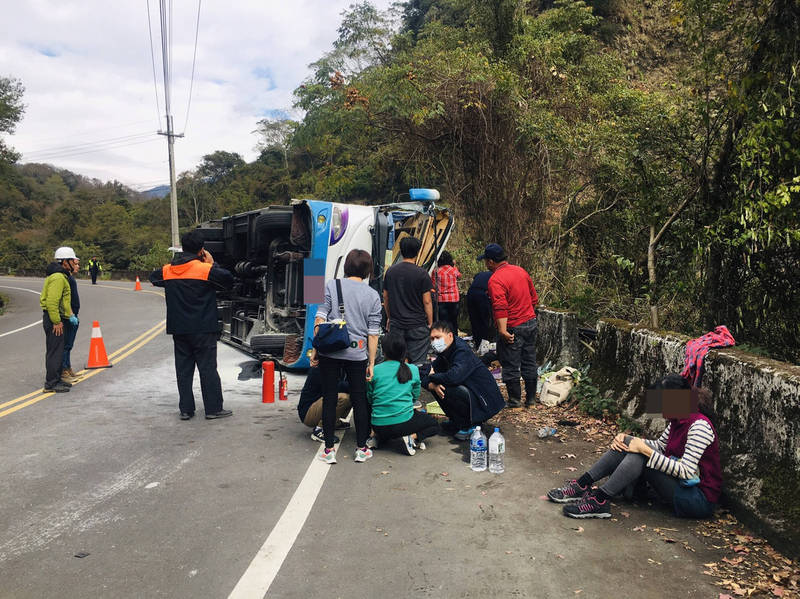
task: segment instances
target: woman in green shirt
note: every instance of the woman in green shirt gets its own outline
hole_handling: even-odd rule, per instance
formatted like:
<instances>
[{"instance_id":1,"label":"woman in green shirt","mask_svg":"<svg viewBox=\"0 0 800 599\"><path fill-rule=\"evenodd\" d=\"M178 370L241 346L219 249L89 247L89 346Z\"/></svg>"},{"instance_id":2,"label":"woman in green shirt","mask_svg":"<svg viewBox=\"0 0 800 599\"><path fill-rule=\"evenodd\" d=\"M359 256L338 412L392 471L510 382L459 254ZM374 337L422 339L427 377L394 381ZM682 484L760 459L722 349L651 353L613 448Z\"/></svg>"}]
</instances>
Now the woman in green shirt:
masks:
<instances>
[{"instance_id":1,"label":"woman in green shirt","mask_svg":"<svg viewBox=\"0 0 800 599\"><path fill-rule=\"evenodd\" d=\"M385 361L375 366L372 380L368 383L367 392L368 401L371 405L371 421L372 427L379 442L402 437L404 449L409 455L415 455L417 443L420 449L426 449L423 440L438 433L439 427L435 419L427 413L416 412L413 407L414 401L420 396L420 378L417 366L406 362L406 344L402 335L389 333L382 339L382 348Z\"/></svg>"}]
</instances>

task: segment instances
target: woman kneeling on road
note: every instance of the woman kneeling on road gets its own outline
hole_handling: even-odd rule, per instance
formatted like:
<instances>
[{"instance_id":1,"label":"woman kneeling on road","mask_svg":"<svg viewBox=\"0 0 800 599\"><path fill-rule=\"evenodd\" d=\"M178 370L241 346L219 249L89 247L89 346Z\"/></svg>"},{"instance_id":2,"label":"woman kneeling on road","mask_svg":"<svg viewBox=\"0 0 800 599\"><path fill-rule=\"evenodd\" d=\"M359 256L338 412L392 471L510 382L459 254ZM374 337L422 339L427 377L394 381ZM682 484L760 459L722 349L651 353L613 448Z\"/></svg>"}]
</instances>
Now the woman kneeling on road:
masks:
<instances>
[{"instance_id":1,"label":"woman kneeling on road","mask_svg":"<svg viewBox=\"0 0 800 599\"><path fill-rule=\"evenodd\" d=\"M404 450L410 455L415 455L416 447L425 450L424 439L437 434L439 429L436 419L426 413L416 412L413 407L420 394L420 375L416 365L407 364L405 339L402 335L389 333L382 339L382 348L385 361L375 366L373 379L367 385L367 398L372 407L371 423L379 444L391 439L402 437Z\"/></svg>"},{"instance_id":2,"label":"woman kneeling on road","mask_svg":"<svg viewBox=\"0 0 800 599\"><path fill-rule=\"evenodd\" d=\"M671 374L649 388L647 396L649 412L653 412L653 402L660 402L662 415L668 420L668 425L657 441L631 437L622 433L616 436L609 450L585 474L561 488L548 491L548 499L558 503L569 503L563 507L564 515L575 518L610 518L610 500L641 480L649 484L663 501L672 506L677 516L688 518L709 518L720 496L722 484L718 439L710 418L710 398L706 391L691 388L689 382L678 374ZM591 485L607 476L608 480L594 490Z\"/></svg>"}]
</instances>

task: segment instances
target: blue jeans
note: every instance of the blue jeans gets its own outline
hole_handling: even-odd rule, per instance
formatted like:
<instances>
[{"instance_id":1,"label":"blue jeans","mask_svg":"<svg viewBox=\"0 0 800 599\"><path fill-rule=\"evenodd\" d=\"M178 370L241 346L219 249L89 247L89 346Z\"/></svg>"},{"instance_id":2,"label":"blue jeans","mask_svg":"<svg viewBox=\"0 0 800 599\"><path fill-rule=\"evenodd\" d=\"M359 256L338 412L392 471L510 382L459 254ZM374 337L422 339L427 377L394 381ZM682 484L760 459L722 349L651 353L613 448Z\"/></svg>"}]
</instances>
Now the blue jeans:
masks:
<instances>
[{"instance_id":1,"label":"blue jeans","mask_svg":"<svg viewBox=\"0 0 800 599\"><path fill-rule=\"evenodd\" d=\"M79 324L73 325L68 321L62 321L64 326L64 346L62 362L62 369L71 369L71 349L73 348Z\"/></svg>"}]
</instances>

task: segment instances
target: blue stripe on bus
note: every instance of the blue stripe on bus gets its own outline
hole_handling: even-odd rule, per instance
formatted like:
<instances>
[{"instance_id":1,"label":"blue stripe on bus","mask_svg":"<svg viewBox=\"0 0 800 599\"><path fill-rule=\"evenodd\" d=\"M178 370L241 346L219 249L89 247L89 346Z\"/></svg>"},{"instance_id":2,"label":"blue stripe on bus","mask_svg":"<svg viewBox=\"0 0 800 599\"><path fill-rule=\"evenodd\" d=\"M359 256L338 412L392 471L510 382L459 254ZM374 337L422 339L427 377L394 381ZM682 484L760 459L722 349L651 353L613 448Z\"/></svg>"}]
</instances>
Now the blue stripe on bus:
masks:
<instances>
[{"instance_id":1,"label":"blue stripe on bus","mask_svg":"<svg viewBox=\"0 0 800 599\"><path fill-rule=\"evenodd\" d=\"M324 291L324 281L330 234L330 225L332 209L332 204L329 202L313 200L306 200L307 204L311 210L311 220L313 231L310 257L304 260L304 279L309 276L322 277ZM319 307L324 301L324 294L318 303L306 303L306 318L303 345L299 359L294 363L286 366L295 369L305 369L309 367L308 353L311 349L315 316ZM313 270L313 274L307 270L308 266ZM321 223L319 217L324 217Z\"/></svg>"}]
</instances>

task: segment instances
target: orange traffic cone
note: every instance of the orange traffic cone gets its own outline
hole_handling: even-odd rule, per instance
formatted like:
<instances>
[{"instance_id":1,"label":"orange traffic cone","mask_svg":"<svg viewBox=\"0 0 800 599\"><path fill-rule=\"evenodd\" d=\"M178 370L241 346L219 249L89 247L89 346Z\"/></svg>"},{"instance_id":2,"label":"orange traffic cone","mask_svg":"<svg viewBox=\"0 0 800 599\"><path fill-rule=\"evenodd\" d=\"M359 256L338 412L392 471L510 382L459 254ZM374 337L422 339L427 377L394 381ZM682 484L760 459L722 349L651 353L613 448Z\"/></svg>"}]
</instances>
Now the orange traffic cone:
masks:
<instances>
[{"instance_id":1,"label":"orange traffic cone","mask_svg":"<svg viewBox=\"0 0 800 599\"><path fill-rule=\"evenodd\" d=\"M139 277L137 275L135 285L135 291L139 291L142 290L142 289Z\"/></svg>"},{"instance_id":2,"label":"orange traffic cone","mask_svg":"<svg viewBox=\"0 0 800 599\"><path fill-rule=\"evenodd\" d=\"M93 321L88 362L86 368L90 369L107 368L112 366L108 359L105 348L100 327L98 321Z\"/></svg>"}]
</instances>

